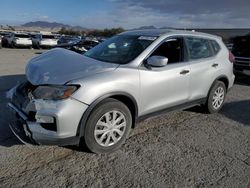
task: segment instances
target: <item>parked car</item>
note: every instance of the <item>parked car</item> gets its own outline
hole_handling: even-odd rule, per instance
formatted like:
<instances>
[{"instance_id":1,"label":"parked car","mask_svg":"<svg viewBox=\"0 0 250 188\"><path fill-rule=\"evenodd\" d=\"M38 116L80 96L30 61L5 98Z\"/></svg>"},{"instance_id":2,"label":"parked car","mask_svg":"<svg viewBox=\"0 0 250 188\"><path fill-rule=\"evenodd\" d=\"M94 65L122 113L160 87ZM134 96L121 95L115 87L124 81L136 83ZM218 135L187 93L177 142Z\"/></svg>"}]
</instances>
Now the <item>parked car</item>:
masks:
<instances>
[{"instance_id":1,"label":"parked car","mask_svg":"<svg viewBox=\"0 0 250 188\"><path fill-rule=\"evenodd\" d=\"M33 47L38 49L43 48L51 48L56 46L57 44L58 39L55 35L49 34L38 34L32 39L33 45Z\"/></svg>"},{"instance_id":2,"label":"parked car","mask_svg":"<svg viewBox=\"0 0 250 188\"><path fill-rule=\"evenodd\" d=\"M230 53L219 37L201 33L172 30L141 30L125 32L111 38L91 49L82 55L63 49L57 48L44 53L30 61L26 68L26 76L28 81L10 90L8 94L11 99L9 106L17 116L18 120L10 124L11 129L17 137L25 142L32 142L37 144L78 145L85 144L92 152L99 153L111 152L119 148L125 141L131 129L135 127L136 122L157 114L178 109L183 109L198 105L202 106L210 113L216 113L222 108L227 92L232 86L234 82L233 65Z\"/></svg>"},{"instance_id":3,"label":"parked car","mask_svg":"<svg viewBox=\"0 0 250 188\"><path fill-rule=\"evenodd\" d=\"M60 44L55 47L64 48L81 54L84 53L95 46L99 44L99 41L91 39L82 39L84 40L76 41L71 43L65 44Z\"/></svg>"},{"instance_id":4,"label":"parked car","mask_svg":"<svg viewBox=\"0 0 250 188\"><path fill-rule=\"evenodd\" d=\"M57 43L58 45L63 44L73 44L79 42L81 39L78 37L74 36L70 36L64 35L66 36L61 36L58 41Z\"/></svg>"},{"instance_id":5,"label":"parked car","mask_svg":"<svg viewBox=\"0 0 250 188\"><path fill-rule=\"evenodd\" d=\"M226 44L226 47L229 48L227 49L231 51L233 46L233 43L230 43Z\"/></svg>"},{"instance_id":6,"label":"parked car","mask_svg":"<svg viewBox=\"0 0 250 188\"><path fill-rule=\"evenodd\" d=\"M3 42L4 46L13 48L16 47L32 47L32 41L30 37L27 33L17 33L11 32L13 33L8 33L8 34L4 36Z\"/></svg>"},{"instance_id":7,"label":"parked car","mask_svg":"<svg viewBox=\"0 0 250 188\"><path fill-rule=\"evenodd\" d=\"M0 34L0 48L2 48L2 38L3 38Z\"/></svg>"},{"instance_id":8,"label":"parked car","mask_svg":"<svg viewBox=\"0 0 250 188\"><path fill-rule=\"evenodd\" d=\"M9 32L0 32L0 37L1 45L0 43L1 47L6 47L7 45L6 46L7 40L5 36L9 34Z\"/></svg>"},{"instance_id":9,"label":"parked car","mask_svg":"<svg viewBox=\"0 0 250 188\"><path fill-rule=\"evenodd\" d=\"M234 66L234 70L235 74L241 74L250 76L250 35L246 36L240 37L236 37L234 40L232 51L235 57Z\"/></svg>"}]
</instances>

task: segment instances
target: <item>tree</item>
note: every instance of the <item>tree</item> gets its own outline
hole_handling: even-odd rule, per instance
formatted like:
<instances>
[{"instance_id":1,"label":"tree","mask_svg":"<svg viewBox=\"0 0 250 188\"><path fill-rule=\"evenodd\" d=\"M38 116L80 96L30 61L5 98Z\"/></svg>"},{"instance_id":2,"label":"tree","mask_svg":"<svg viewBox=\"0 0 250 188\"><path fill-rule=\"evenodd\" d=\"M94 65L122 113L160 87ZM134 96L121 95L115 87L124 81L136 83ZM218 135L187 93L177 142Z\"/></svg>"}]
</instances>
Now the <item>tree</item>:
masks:
<instances>
[{"instance_id":1,"label":"tree","mask_svg":"<svg viewBox=\"0 0 250 188\"><path fill-rule=\"evenodd\" d=\"M122 32L125 31L124 29L120 27L119 28L103 29L105 30L96 29L89 31L78 31L71 29L67 29L69 28L62 27L60 31L58 32L59 34L70 35L79 35L77 36L81 35L85 36L88 35L98 37L110 37L117 34Z\"/></svg>"}]
</instances>

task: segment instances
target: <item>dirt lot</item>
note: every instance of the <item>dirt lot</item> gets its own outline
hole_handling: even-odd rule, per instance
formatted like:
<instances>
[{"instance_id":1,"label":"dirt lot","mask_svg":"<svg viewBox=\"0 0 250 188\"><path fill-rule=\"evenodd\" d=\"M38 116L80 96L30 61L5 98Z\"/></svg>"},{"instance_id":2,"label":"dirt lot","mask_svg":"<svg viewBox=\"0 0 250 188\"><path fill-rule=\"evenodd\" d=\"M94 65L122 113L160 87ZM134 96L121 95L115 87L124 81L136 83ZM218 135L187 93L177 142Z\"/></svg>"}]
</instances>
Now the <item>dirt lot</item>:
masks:
<instances>
[{"instance_id":1,"label":"dirt lot","mask_svg":"<svg viewBox=\"0 0 250 188\"><path fill-rule=\"evenodd\" d=\"M209 115L200 113L195 109L179 112L174 112L142 122L132 133L130 137L121 149L111 154L98 155L62 147L34 146L27 146L20 143L13 135L8 127L8 123L11 118L6 108L5 92L18 82L24 79L24 70L27 60L41 52L27 49L0 49L0 174L0 187L100 187L223 187L250 187L250 78L244 78L238 79L233 89L229 92L225 106L219 114Z\"/></svg>"}]
</instances>

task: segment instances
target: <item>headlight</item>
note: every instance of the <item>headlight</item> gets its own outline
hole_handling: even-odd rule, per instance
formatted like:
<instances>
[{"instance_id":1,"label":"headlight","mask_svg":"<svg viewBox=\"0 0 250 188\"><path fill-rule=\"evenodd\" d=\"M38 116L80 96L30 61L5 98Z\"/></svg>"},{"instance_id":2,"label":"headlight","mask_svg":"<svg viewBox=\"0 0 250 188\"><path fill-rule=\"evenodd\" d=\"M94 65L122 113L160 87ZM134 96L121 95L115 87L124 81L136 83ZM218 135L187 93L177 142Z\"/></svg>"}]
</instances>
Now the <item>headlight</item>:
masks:
<instances>
[{"instance_id":1,"label":"headlight","mask_svg":"<svg viewBox=\"0 0 250 188\"><path fill-rule=\"evenodd\" d=\"M40 86L34 90L33 93L34 98L38 99L53 100L58 100L65 99L71 96L78 88L77 86Z\"/></svg>"}]
</instances>

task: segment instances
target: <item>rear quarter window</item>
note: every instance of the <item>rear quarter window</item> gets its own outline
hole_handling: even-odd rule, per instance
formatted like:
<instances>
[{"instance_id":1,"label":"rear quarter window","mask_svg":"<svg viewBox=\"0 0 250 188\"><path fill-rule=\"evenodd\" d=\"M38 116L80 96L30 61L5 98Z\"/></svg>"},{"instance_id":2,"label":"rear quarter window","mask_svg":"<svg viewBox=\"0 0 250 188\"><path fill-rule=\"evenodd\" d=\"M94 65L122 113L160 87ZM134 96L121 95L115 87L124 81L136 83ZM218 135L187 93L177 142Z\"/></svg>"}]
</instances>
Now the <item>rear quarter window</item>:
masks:
<instances>
[{"instance_id":1,"label":"rear quarter window","mask_svg":"<svg viewBox=\"0 0 250 188\"><path fill-rule=\"evenodd\" d=\"M218 51L219 52L221 48L219 44L214 40L212 40L210 41L213 49L216 55L217 53L218 55Z\"/></svg>"},{"instance_id":2,"label":"rear quarter window","mask_svg":"<svg viewBox=\"0 0 250 188\"><path fill-rule=\"evenodd\" d=\"M186 39L186 43L189 56L190 61L191 60L195 60L205 58L212 57L213 55L213 53L208 39L201 38L195 37L187 37Z\"/></svg>"}]
</instances>

